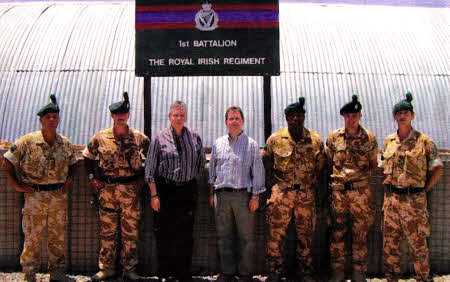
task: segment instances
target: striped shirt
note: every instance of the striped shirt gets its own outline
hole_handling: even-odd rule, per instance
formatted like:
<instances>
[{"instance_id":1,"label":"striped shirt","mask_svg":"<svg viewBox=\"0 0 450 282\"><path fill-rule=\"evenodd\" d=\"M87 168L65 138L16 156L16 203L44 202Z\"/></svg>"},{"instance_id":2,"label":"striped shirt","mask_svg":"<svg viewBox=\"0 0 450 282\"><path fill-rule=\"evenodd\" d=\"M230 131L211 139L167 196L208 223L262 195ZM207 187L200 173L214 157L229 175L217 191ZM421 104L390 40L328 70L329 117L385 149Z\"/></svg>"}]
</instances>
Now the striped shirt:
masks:
<instances>
[{"instance_id":1,"label":"striped shirt","mask_svg":"<svg viewBox=\"0 0 450 282\"><path fill-rule=\"evenodd\" d=\"M245 133L241 133L240 135L233 139L228 135L222 136L216 140L212 148L209 170L209 183L214 185L215 189L226 187L239 188L252 187L252 193L256 195L265 191L265 173L260 150L256 141L248 137Z\"/></svg>"},{"instance_id":2,"label":"striped shirt","mask_svg":"<svg viewBox=\"0 0 450 282\"><path fill-rule=\"evenodd\" d=\"M154 183L156 177L161 177L174 182L186 182L191 180L198 175L201 174L205 164L205 155L200 136L196 132L191 132L188 128L184 127L180 136L177 136L171 126L155 134L151 141L145 165L145 175L146 181Z\"/></svg>"}]
</instances>

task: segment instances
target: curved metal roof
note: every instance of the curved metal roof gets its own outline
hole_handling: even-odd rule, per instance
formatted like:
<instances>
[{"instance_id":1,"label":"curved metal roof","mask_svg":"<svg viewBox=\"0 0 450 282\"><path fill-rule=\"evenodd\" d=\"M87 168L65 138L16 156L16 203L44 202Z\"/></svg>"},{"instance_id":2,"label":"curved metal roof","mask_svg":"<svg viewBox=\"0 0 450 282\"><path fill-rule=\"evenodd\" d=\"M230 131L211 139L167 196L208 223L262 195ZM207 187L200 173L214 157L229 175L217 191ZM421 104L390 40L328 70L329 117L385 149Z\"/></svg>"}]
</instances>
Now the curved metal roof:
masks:
<instances>
[{"instance_id":1,"label":"curved metal roof","mask_svg":"<svg viewBox=\"0 0 450 282\"><path fill-rule=\"evenodd\" d=\"M427 8L280 3L280 34L281 76L272 78L272 122L274 131L285 125L283 109L300 96L307 96L307 126L317 131L325 138L327 133L343 124L338 112L341 105L350 99L351 94L358 93L363 103L363 124L376 132L379 143L396 128L391 115L392 105L402 99L407 90L414 92L416 112L415 127L429 134L441 148L450 148L448 133L449 124L448 105L450 84L449 8ZM121 98L122 91L126 90L131 94L132 108L130 125L143 130L143 79L134 76L134 2L121 2L62 2L0 3L0 121L0 139L12 141L24 134L39 128L36 112L47 101L50 93L56 92L62 109L61 133L67 136L76 144L85 144L94 132L111 124L107 105ZM152 131L158 130L168 125L167 119L168 107L173 100L182 99L188 103L188 126L199 131L208 147L219 136L226 132L223 113L227 107L234 104L241 106L246 114L246 131L262 145L264 141L263 122L263 79L259 77L176 77L172 78L152 78Z\"/></svg>"}]
</instances>

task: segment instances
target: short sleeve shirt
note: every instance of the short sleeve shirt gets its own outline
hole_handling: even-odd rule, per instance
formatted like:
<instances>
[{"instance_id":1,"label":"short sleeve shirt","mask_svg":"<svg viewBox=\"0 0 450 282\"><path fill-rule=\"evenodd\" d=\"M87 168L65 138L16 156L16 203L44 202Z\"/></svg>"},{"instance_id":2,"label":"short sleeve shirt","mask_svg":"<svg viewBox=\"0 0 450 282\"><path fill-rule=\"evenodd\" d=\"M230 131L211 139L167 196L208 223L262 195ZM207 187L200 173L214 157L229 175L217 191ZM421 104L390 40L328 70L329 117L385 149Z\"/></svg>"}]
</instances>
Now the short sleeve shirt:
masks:
<instances>
[{"instance_id":1,"label":"short sleeve shirt","mask_svg":"<svg viewBox=\"0 0 450 282\"><path fill-rule=\"evenodd\" d=\"M439 166L443 166L442 162L439 157L437 146L430 137L416 130L412 129L409 135L405 140L400 141L397 133L390 134L385 140L382 157L382 164L383 172L386 177L383 184L390 184L399 187L425 187L427 172L431 167Z\"/></svg>"},{"instance_id":2,"label":"short sleeve shirt","mask_svg":"<svg viewBox=\"0 0 450 282\"><path fill-rule=\"evenodd\" d=\"M359 181L367 179L369 177L370 169L370 160L376 157L379 151L377 142L374 134L370 131L361 126L360 125L358 132L355 136L351 136L346 133L344 128L336 130L329 134L326 143L326 153L330 164L332 168L332 172L331 177L335 183L342 183Z\"/></svg>"},{"instance_id":3,"label":"short sleeve shirt","mask_svg":"<svg viewBox=\"0 0 450 282\"><path fill-rule=\"evenodd\" d=\"M68 177L69 167L77 162L75 151L68 138L57 134L54 144L51 146L45 141L41 131L37 131L28 134L22 137L14 143L12 147L3 156L10 161L16 168L17 177L21 183L28 184L39 184L43 185L60 183L64 183Z\"/></svg>"},{"instance_id":4,"label":"short sleeve shirt","mask_svg":"<svg viewBox=\"0 0 450 282\"><path fill-rule=\"evenodd\" d=\"M144 164L149 145L149 138L140 131L132 128L129 128L128 134L123 137L117 137L114 135L113 128L109 128L98 132L94 135L89 143L83 152L83 155L88 158L93 160L98 159L101 172L100 172L103 176L112 177L128 177L144 173Z\"/></svg>"},{"instance_id":5,"label":"short sleeve shirt","mask_svg":"<svg viewBox=\"0 0 450 282\"><path fill-rule=\"evenodd\" d=\"M275 182L280 188L289 187L295 184L300 184L302 188L308 189L313 187L318 181L318 177L323 167L325 159L324 150L324 146L320 135L311 130L303 128L303 138L296 142L292 138L289 133L288 128L283 128L270 136L267 141L267 151L266 153L273 163L273 175Z\"/></svg>"}]
</instances>

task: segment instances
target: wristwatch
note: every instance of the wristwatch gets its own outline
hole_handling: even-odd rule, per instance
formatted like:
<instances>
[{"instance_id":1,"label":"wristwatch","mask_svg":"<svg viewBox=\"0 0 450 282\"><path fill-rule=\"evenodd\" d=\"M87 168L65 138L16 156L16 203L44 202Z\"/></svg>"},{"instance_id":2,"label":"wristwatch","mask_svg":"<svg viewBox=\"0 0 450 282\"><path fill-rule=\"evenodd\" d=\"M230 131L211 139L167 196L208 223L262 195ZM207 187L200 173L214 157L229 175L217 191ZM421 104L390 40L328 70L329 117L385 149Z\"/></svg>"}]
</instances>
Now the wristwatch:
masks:
<instances>
[{"instance_id":1,"label":"wristwatch","mask_svg":"<svg viewBox=\"0 0 450 282\"><path fill-rule=\"evenodd\" d=\"M89 175L88 173L88 179L90 180L94 179L94 174L90 173Z\"/></svg>"}]
</instances>

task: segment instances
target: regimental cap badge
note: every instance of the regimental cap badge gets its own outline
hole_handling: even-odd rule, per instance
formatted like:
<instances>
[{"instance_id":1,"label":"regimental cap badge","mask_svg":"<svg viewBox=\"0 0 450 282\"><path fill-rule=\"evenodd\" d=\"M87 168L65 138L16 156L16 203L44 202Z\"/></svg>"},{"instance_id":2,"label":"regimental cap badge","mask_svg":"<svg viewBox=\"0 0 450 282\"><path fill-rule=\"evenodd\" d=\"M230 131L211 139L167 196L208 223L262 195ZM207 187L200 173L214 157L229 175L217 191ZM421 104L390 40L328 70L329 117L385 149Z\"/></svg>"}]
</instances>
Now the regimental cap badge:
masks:
<instances>
[{"instance_id":1,"label":"regimental cap badge","mask_svg":"<svg viewBox=\"0 0 450 282\"><path fill-rule=\"evenodd\" d=\"M212 4L211 4L206 1L203 5L202 3L202 9L198 11L195 17L196 28L202 31L211 31L217 28L218 26L219 18L217 14L212 8Z\"/></svg>"}]
</instances>

